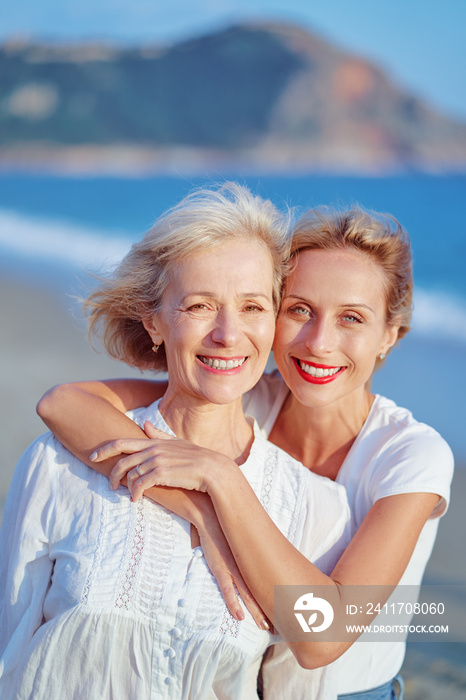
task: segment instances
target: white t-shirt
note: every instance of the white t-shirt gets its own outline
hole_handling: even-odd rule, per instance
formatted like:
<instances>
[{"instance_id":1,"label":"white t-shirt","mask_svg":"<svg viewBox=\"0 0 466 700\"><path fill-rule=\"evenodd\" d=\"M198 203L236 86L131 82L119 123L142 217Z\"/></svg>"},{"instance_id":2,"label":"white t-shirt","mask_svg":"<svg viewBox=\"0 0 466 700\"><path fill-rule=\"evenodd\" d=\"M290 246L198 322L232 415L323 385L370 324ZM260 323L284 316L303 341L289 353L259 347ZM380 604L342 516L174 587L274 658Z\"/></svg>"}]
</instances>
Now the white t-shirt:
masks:
<instances>
[{"instance_id":1,"label":"white t-shirt","mask_svg":"<svg viewBox=\"0 0 466 700\"><path fill-rule=\"evenodd\" d=\"M371 507L378 499L392 495L419 492L439 494L441 498L434 512L424 527L400 584L420 585L436 536L439 516L444 514L448 506L453 468L453 456L448 445L434 429L415 420L410 412L384 397L377 395L364 425L348 454L335 480L346 488L351 515L351 537L355 534ZM342 657L328 667L338 673L338 693L360 692L379 686L391 680L400 670L405 654L405 642L364 642L362 636ZM267 437L270 433L289 391L278 371L264 377L243 399L243 409L257 421ZM286 688L286 680L295 674L305 682L308 674L280 647L273 650L274 661L268 672L266 663L263 671L266 682L270 670L269 686ZM283 653L285 659L281 668L276 656ZM265 695L267 700L273 695Z\"/></svg>"},{"instance_id":2,"label":"white t-shirt","mask_svg":"<svg viewBox=\"0 0 466 700\"><path fill-rule=\"evenodd\" d=\"M90 469L72 455L49 433L35 441L24 454L16 469L6 505L0 538L0 697L4 700L84 700L139 698L187 700L256 698L255 677L249 672L275 638L257 627L246 609L246 619L239 623L229 614L216 583L207 566L200 547L191 548L190 523L145 498L133 504L125 487L112 491L106 478ZM349 518L345 489L321 477L316 477L284 452L267 442L257 427L250 455L241 468L262 504L285 536L309 558L340 558L339 542ZM156 405L133 412L133 417L141 426L147 419L160 429L171 433ZM316 699L326 673L318 671L311 677Z\"/></svg>"}]
</instances>

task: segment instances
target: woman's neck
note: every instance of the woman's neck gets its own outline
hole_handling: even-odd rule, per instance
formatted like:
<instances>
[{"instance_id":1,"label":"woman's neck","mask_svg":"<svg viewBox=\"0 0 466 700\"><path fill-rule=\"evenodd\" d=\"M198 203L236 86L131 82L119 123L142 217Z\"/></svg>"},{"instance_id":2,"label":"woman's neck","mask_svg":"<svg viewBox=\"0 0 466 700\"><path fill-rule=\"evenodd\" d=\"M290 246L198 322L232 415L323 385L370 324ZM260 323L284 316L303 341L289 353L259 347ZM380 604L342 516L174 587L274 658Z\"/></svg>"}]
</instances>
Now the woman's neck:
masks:
<instances>
[{"instance_id":1,"label":"woman's neck","mask_svg":"<svg viewBox=\"0 0 466 700\"><path fill-rule=\"evenodd\" d=\"M227 405L217 405L190 398L173 396L167 392L161 400L159 408L165 421L177 436L198 445L221 453L235 460L239 465L247 459L253 440L253 430L244 415L240 399Z\"/></svg>"},{"instance_id":2,"label":"woman's neck","mask_svg":"<svg viewBox=\"0 0 466 700\"><path fill-rule=\"evenodd\" d=\"M350 449L360 432L368 415L374 399L373 395L366 392L358 401L350 399L327 406L317 407L308 407L301 404L290 394L283 407L271 432L269 439L301 462L312 471L335 480L342 465Z\"/></svg>"}]
</instances>

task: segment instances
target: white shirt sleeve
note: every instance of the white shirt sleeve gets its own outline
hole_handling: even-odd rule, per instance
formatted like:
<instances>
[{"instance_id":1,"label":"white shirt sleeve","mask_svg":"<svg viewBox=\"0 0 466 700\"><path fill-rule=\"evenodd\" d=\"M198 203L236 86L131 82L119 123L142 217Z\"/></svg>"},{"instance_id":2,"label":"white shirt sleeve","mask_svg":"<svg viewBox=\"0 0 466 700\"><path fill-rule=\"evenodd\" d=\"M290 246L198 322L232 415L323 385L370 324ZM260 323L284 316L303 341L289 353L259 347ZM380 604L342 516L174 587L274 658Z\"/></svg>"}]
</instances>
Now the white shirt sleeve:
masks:
<instances>
[{"instance_id":1,"label":"white shirt sleeve","mask_svg":"<svg viewBox=\"0 0 466 700\"><path fill-rule=\"evenodd\" d=\"M453 474L454 460L450 447L437 432L423 424L418 423L405 430L399 438L395 437L392 441L385 445L382 453L371 476L369 487L371 499L373 503L383 497L405 493L434 493L442 496L430 517L435 518L444 514L448 506L450 495L450 486Z\"/></svg>"},{"instance_id":2,"label":"white shirt sleeve","mask_svg":"<svg viewBox=\"0 0 466 700\"><path fill-rule=\"evenodd\" d=\"M57 483L50 467L54 461L47 454L50 449L49 439L38 438L23 454L16 468L6 502L0 534L0 671L1 683L7 683L7 675L13 671L28 642L42 622L44 600L51 578L53 563L49 557L49 530L53 521Z\"/></svg>"}]
</instances>

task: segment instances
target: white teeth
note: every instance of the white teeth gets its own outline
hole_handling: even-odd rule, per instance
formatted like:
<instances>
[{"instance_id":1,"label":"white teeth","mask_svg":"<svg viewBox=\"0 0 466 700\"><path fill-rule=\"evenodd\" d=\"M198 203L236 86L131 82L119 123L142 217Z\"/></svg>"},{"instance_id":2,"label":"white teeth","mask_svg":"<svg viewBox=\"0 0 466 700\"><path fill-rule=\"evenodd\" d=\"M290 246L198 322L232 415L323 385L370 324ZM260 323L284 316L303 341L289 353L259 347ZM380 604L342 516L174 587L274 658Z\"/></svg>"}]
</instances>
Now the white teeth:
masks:
<instances>
[{"instance_id":1,"label":"white teeth","mask_svg":"<svg viewBox=\"0 0 466 700\"><path fill-rule=\"evenodd\" d=\"M215 359L203 356L199 356L199 359L206 365L213 368L223 370L227 370L239 367L246 361L246 357L239 359L231 360Z\"/></svg>"},{"instance_id":2,"label":"white teeth","mask_svg":"<svg viewBox=\"0 0 466 700\"><path fill-rule=\"evenodd\" d=\"M336 374L336 373L340 371L341 367L325 369L321 368L317 368L308 364L307 364L302 361L298 361L301 369L310 375L318 378L332 376Z\"/></svg>"}]
</instances>

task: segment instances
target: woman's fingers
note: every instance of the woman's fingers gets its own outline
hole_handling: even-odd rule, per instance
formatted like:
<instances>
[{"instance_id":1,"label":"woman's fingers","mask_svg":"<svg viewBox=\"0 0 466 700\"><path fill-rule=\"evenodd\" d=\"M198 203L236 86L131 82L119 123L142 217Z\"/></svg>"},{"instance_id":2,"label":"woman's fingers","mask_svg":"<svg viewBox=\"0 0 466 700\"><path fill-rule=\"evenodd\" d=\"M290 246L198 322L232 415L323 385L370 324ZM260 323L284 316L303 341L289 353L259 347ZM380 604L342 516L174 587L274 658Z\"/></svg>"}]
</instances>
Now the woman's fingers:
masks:
<instances>
[{"instance_id":1,"label":"woman's fingers","mask_svg":"<svg viewBox=\"0 0 466 700\"><path fill-rule=\"evenodd\" d=\"M261 608L251 594L242 577L237 570L234 575L228 570L223 568L215 570L217 572L212 572L216 579L224 601L232 615L238 620L242 621L245 617L238 595L239 594L243 602L259 628L263 630L270 630L270 624Z\"/></svg>"},{"instance_id":2,"label":"woman's fingers","mask_svg":"<svg viewBox=\"0 0 466 700\"><path fill-rule=\"evenodd\" d=\"M150 458L154 458L157 444L160 444L160 440L164 441L169 440L175 440L177 439L155 428L151 423L146 422L144 427L148 429L148 433L149 440L145 439L127 439L123 438L112 441L95 450L90 456L90 461L95 462L100 462L121 455L129 455L129 457L122 457L113 468L110 477L110 481L113 488L116 489L125 475L139 464L146 462ZM135 477L132 480L134 483Z\"/></svg>"},{"instance_id":3,"label":"woman's fingers","mask_svg":"<svg viewBox=\"0 0 466 700\"><path fill-rule=\"evenodd\" d=\"M120 459L113 468L110 474L110 482L113 488L117 488L123 478L126 476L128 488L131 490L133 488L134 482L153 468L153 464L150 463L154 457L153 450L142 450ZM136 473L136 467L140 468Z\"/></svg>"},{"instance_id":4,"label":"woman's fingers","mask_svg":"<svg viewBox=\"0 0 466 700\"><path fill-rule=\"evenodd\" d=\"M259 628L263 630L272 630L272 626L262 610L249 590L240 574L236 581L236 586L244 604L253 618Z\"/></svg>"},{"instance_id":5,"label":"woman's fingers","mask_svg":"<svg viewBox=\"0 0 466 700\"><path fill-rule=\"evenodd\" d=\"M156 428L153 424L148 421L145 421L144 426L144 431L148 437L154 439L158 438L168 440L175 440L176 438Z\"/></svg>"},{"instance_id":6,"label":"woman's fingers","mask_svg":"<svg viewBox=\"0 0 466 700\"><path fill-rule=\"evenodd\" d=\"M126 476L128 487L132 493L134 500L139 500L146 489L156 485L182 488L203 491L207 488L204 482L205 462L210 464L213 453L160 431L147 421L144 426L149 439L117 439L102 446L90 456L91 461L100 462L116 456L121 456L110 473L110 483L115 490ZM134 471L138 466L138 472Z\"/></svg>"},{"instance_id":7,"label":"woman's fingers","mask_svg":"<svg viewBox=\"0 0 466 700\"><path fill-rule=\"evenodd\" d=\"M231 614L238 620L244 620L244 612L238 597L240 595L246 607L260 629L267 630L271 627L262 610L250 592L238 568L230 548L221 529L217 519L207 521L205 528L199 530L201 543L206 561L212 574L216 580L224 600Z\"/></svg>"},{"instance_id":8,"label":"woman's fingers","mask_svg":"<svg viewBox=\"0 0 466 700\"><path fill-rule=\"evenodd\" d=\"M135 452L138 452L148 447L148 441L145 439L117 439L106 444L94 451L90 456L90 461L95 462L99 462L123 454L131 454Z\"/></svg>"},{"instance_id":9,"label":"woman's fingers","mask_svg":"<svg viewBox=\"0 0 466 700\"><path fill-rule=\"evenodd\" d=\"M120 454L131 454L147 448L149 443L146 439L122 438L112 441L100 447L91 454L89 459L93 462L99 462L116 456ZM151 440L151 445L155 439L168 440L176 440L176 438L161 431L153 426L150 422L146 421L144 425L145 432Z\"/></svg>"},{"instance_id":10,"label":"woman's fingers","mask_svg":"<svg viewBox=\"0 0 466 700\"><path fill-rule=\"evenodd\" d=\"M128 487L133 501L137 501L141 499L147 489L157 485L157 473L155 468L146 472L144 471L148 466L147 462L139 464L127 474Z\"/></svg>"},{"instance_id":11,"label":"woman's fingers","mask_svg":"<svg viewBox=\"0 0 466 700\"><path fill-rule=\"evenodd\" d=\"M123 455L111 470L110 479L113 488L117 488L123 478L127 477L130 490L138 478L152 470L157 472L157 481L144 480L138 484L134 495L136 501L140 498L143 490L155 485L183 488L193 490L206 491L205 474L211 472L212 460L214 468L218 459L217 454L193 444L161 432L148 422L144 426L149 439L118 439L108 443L97 449L90 457L91 462L98 462ZM139 474L130 473L139 465Z\"/></svg>"},{"instance_id":12,"label":"woman's fingers","mask_svg":"<svg viewBox=\"0 0 466 700\"><path fill-rule=\"evenodd\" d=\"M236 619L240 621L244 620L245 615L238 598L238 595L231 576L225 571L217 572L216 580L220 590L222 597L232 616Z\"/></svg>"}]
</instances>

